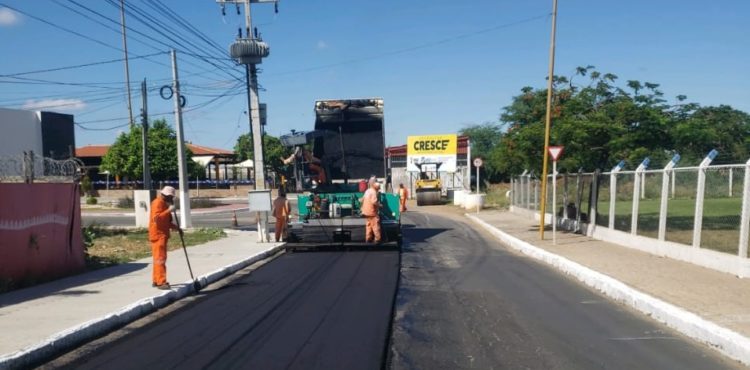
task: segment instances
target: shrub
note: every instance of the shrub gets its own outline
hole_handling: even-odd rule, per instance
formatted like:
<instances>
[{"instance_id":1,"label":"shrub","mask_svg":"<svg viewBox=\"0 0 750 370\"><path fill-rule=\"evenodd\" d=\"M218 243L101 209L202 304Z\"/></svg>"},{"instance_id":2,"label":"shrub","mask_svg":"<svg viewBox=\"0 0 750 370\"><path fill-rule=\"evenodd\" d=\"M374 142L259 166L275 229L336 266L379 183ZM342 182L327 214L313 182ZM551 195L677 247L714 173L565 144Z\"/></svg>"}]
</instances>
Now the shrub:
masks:
<instances>
[{"instance_id":1,"label":"shrub","mask_svg":"<svg viewBox=\"0 0 750 370\"><path fill-rule=\"evenodd\" d=\"M90 205L94 205L98 203L97 198L90 196L86 198L86 204Z\"/></svg>"}]
</instances>

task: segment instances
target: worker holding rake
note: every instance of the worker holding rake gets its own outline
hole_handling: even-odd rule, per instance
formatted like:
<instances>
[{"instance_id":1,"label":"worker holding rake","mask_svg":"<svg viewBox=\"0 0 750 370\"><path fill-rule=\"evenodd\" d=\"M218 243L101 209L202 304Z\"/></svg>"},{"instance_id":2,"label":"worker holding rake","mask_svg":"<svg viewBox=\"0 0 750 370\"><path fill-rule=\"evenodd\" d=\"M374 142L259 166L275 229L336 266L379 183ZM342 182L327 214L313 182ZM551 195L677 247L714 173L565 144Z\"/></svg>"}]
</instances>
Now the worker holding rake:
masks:
<instances>
[{"instance_id":1,"label":"worker holding rake","mask_svg":"<svg viewBox=\"0 0 750 370\"><path fill-rule=\"evenodd\" d=\"M168 290L172 288L167 281L166 272L167 246L171 230L177 230L182 235L182 230L172 222L172 213L175 209L174 202L175 192L175 188L170 186L165 186L160 192L158 196L152 201L149 220L149 240L151 244L153 260L152 286L164 290Z\"/></svg>"}]
</instances>

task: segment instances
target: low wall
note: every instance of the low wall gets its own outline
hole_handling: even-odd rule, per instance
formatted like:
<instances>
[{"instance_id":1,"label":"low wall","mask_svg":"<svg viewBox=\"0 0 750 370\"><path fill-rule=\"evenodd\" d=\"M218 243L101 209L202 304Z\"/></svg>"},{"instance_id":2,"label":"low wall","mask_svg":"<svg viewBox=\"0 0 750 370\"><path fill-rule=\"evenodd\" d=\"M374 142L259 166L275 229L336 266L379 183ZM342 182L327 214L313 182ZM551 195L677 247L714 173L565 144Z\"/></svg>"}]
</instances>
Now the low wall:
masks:
<instances>
[{"instance_id":1,"label":"low wall","mask_svg":"<svg viewBox=\"0 0 750 370\"><path fill-rule=\"evenodd\" d=\"M16 183L0 183L0 260L0 279L14 281L29 279L44 280L74 273L83 269L85 264L81 228L79 193L79 184L65 183L38 183L34 184Z\"/></svg>"},{"instance_id":2,"label":"low wall","mask_svg":"<svg viewBox=\"0 0 750 370\"><path fill-rule=\"evenodd\" d=\"M593 224L582 224L581 227L585 234L591 238L608 242L631 248L662 257L666 257L690 263L718 271L735 275L742 278L750 277L750 259L702 248L697 248L687 245L645 237ZM511 211L539 222L539 212L511 206ZM545 219L545 223L551 224L551 214L547 213ZM563 220L558 218L558 225L562 229Z\"/></svg>"}]
</instances>

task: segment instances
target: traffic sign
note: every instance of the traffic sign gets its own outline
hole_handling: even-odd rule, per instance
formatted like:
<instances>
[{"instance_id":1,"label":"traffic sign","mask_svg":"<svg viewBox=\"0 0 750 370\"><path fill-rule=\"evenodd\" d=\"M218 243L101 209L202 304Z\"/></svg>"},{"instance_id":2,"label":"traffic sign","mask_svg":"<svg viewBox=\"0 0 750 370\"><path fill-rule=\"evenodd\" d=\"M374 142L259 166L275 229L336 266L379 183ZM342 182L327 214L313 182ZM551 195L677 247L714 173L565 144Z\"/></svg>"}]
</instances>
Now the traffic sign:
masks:
<instances>
[{"instance_id":1,"label":"traffic sign","mask_svg":"<svg viewBox=\"0 0 750 370\"><path fill-rule=\"evenodd\" d=\"M564 146L549 146L548 148L548 152L550 156L551 156L553 161L557 161L559 159L563 152L564 148Z\"/></svg>"},{"instance_id":2,"label":"traffic sign","mask_svg":"<svg viewBox=\"0 0 750 370\"><path fill-rule=\"evenodd\" d=\"M483 160L480 158L475 158L473 162L474 166L477 167L481 167L483 164Z\"/></svg>"}]
</instances>

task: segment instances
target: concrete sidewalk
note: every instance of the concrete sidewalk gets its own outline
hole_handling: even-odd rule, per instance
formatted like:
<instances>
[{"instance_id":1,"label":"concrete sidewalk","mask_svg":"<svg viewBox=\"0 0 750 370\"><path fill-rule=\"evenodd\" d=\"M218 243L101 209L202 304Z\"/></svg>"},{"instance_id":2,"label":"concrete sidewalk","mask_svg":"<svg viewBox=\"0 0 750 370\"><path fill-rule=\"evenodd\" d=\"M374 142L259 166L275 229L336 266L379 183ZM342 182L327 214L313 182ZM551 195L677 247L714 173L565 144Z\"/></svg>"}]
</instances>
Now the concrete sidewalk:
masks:
<instances>
[{"instance_id":1,"label":"concrete sidewalk","mask_svg":"<svg viewBox=\"0 0 750 370\"><path fill-rule=\"evenodd\" d=\"M498 239L512 248L561 270L613 299L644 313L693 338L709 345L730 357L750 366L750 285L750 279L740 279L732 275L712 270L688 263L653 255L633 249L575 234L558 231L556 246L551 241L551 231L545 232L545 241L539 239L538 222L507 211L486 211L478 214L467 214L467 216L486 229Z\"/></svg>"},{"instance_id":2,"label":"concrete sidewalk","mask_svg":"<svg viewBox=\"0 0 750 370\"><path fill-rule=\"evenodd\" d=\"M169 304L192 293L193 289L183 250L170 251L167 259L168 279L172 284L172 290L164 291L151 287L151 258L89 272L40 285L0 295L0 369L25 367L49 356L72 348L88 340L99 336ZM193 271L203 287L255 262L272 255L281 249L281 243L257 243L257 233L253 231L227 231L228 237L187 249Z\"/></svg>"}]
</instances>

